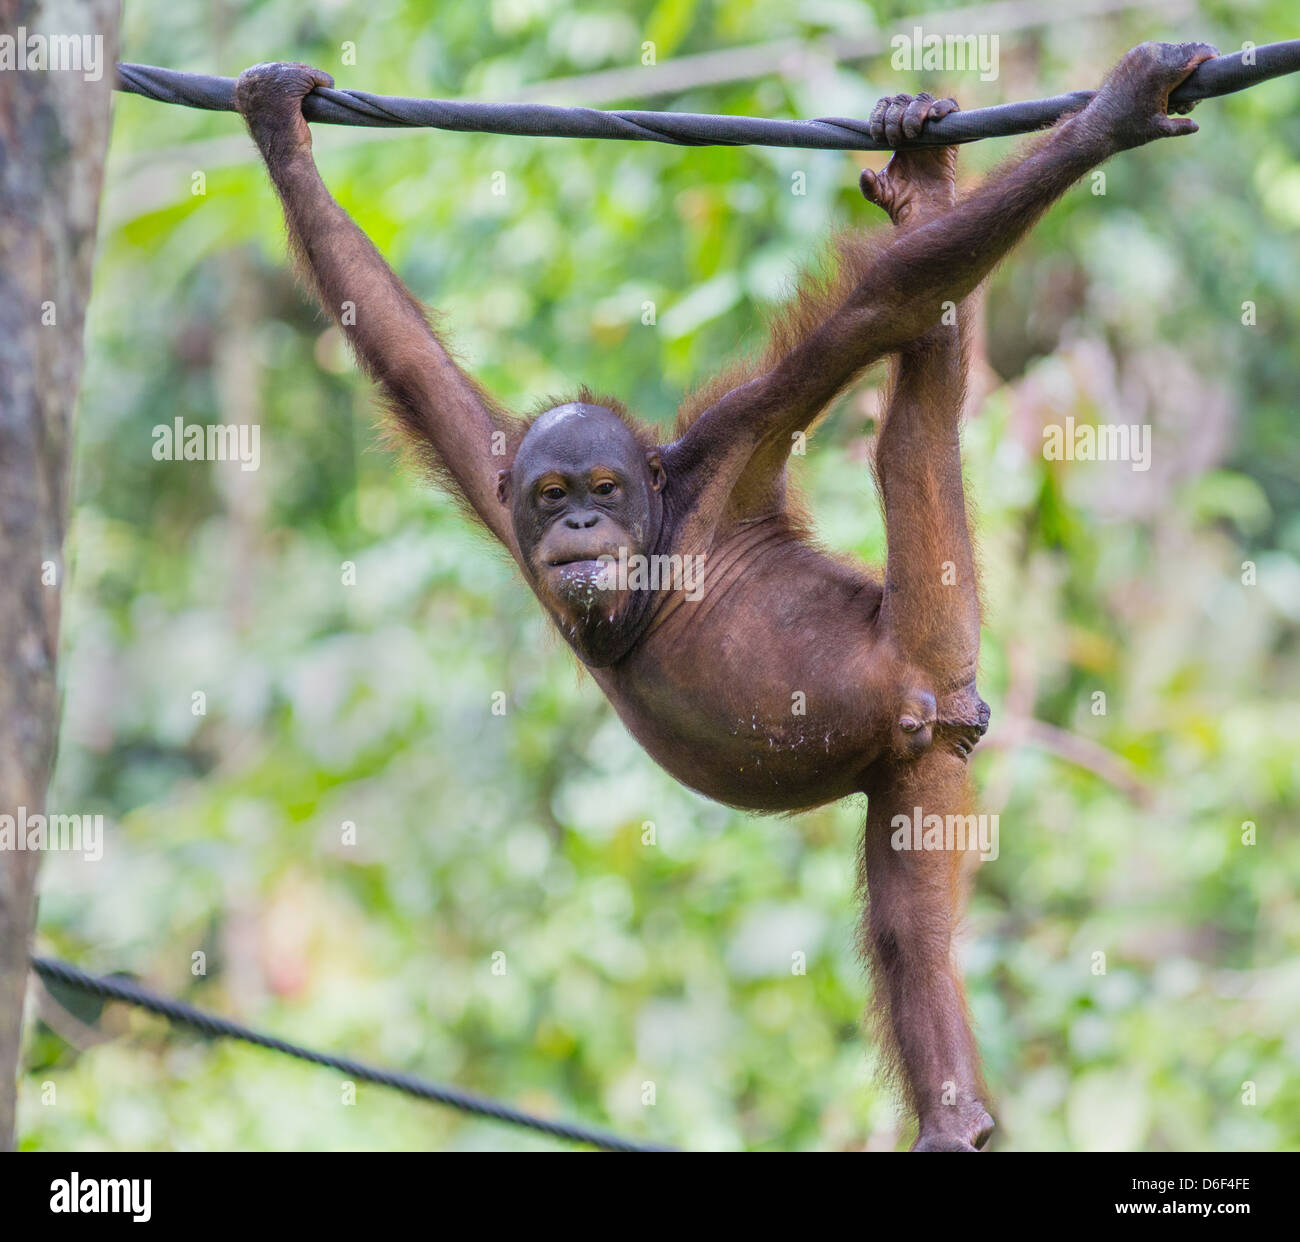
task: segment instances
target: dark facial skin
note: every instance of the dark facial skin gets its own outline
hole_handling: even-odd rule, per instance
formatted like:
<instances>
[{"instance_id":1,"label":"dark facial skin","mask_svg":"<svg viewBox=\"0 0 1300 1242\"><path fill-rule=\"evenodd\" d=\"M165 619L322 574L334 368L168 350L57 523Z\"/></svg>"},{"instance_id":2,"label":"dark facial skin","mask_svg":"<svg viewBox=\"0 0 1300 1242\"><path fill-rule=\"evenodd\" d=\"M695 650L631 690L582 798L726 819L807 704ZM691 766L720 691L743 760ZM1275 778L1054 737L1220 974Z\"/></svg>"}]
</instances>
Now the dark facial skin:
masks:
<instances>
[{"instance_id":1,"label":"dark facial skin","mask_svg":"<svg viewBox=\"0 0 1300 1242\"><path fill-rule=\"evenodd\" d=\"M607 666L624 655L636 640L650 601L643 591L619 590L607 567L610 561L646 553L654 546L661 530L663 472L658 452L647 453L617 414L602 406L575 402L558 406L542 414L527 431L510 470L499 473L498 497L509 506L514 534L529 582L579 656L591 667Z\"/></svg>"},{"instance_id":2,"label":"dark facial skin","mask_svg":"<svg viewBox=\"0 0 1300 1242\"><path fill-rule=\"evenodd\" d=\"M292 245L330 315L351 302L358 312L339 328L384 394L398 429L433 474L499 539L625 723L652 756L683 782L718 800L753 810L798 810L858 792L868 796L861 871L870 896L861 943L875 970L878 1030L919 1129L914 1150L978 1151L993 1127L950 940L961 910L962 853L910 851L892 840L897 820L962 817L972 806L966 758L989 722L976 688L980 607L962 483L958 433L966 381L967 297L1059 196L1112 154L1197 129L1192 121L1167 115L1169 92L1215 51L1204 44L1145 44L1126 54L1088 104L1036 139L1017 162L958 199L952 150L906 147L928 121L957 106L924 95L883 100L871 117L873 135L899 147L885 171L863 175L863 194L888 212L895 227L884 240L844 234L835 241L839 276L825 285L807 281L774 325L766 354L706 386L680 410L675 438L651 453L609 408L580 402L553 408L529 426L509 416L454 362L412 296L327 191L314 164L300 101L329 76L303 65L257 65L239 78L235 96L282 200ZM793 443L866 366L889 356L893 383L874 464L885 511L888 557L883 576L826 555L810 543L786 503L786 464ZM597 557L627 553L701 559L705 573L693 592L682 584L611 592L598 583Z\"/></svg>"}]
</instances>

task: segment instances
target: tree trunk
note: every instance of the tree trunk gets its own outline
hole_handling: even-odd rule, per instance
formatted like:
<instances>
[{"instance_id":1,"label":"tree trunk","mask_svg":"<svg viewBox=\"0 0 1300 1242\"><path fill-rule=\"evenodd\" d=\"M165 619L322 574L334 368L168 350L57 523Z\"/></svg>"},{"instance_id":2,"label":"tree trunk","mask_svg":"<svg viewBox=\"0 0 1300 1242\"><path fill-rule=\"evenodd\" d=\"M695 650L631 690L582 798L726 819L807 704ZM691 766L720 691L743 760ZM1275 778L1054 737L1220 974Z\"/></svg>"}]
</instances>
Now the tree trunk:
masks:
<instances>
[{"instance_id":1,"label":"tree trunk","mask_svg":"<svg viewBox=\"0 0 1300 1242\"><path fill-rule=\"evenodd\" d=\"M59 725L56 663L75 406L82 363L84 317L90 291L97 213L108 135L119 17L117 0L0 0L0 38L15 40L17 64L0 70L0 817L42 814ZM0 1151L13 1148L17 1070L35 900L38 853L0 847ZM62 58L74 48L85 55L77 68ZM0 819L12 838L14 821Z\"/></svg>"}]
</instances>

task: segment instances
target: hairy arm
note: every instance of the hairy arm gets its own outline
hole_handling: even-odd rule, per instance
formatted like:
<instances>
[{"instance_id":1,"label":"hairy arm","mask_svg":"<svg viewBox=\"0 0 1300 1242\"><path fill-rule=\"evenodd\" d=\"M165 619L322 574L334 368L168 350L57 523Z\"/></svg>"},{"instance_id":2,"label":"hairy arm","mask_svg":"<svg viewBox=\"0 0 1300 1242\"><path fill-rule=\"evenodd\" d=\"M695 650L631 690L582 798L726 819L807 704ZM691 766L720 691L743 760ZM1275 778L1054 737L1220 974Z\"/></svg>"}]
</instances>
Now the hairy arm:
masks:
<instances>
[{"instance_id":1,"label":"hairy arm","mask_svg":"<svg viewBox=\"0 0 1300 1242\"><path fill-rule=\"evenodd\" d=\"M436 478L456 494L517 557L508 513L496 498L497 469L508 464L518 433L515 424L455 362L429 324L425 311L326 188L313 161L310 133L301 113L301 101L316 85L333 85L328 74L297 64L261 64L243 72L236 85L236 102L263 157L283 206L291 247L311 279L321 306L337 323L366 372L380 384L404 438Z\"/></svg>"},{"instance_id":2,"label":"hairy arm","mask_svg":"<svg viewBox=\"0 0 1300 1242\"><path fill-rule=\"evenodd\" d=\"M1194 121L1166 116L1169 92L1215 50L1203 44L1144 44L1128 53L1085 109L1059 122L1014 165L970 193L945 215L901 232L880 252L845 250L841 262L848 267L845 292L758 376L731 390L703 412L673 447L669 460L680 473L707 472L712 485L699 494L709 519L719 517L731 496L715 501L720 477L735 485L758 458L783 465L792 434L806 427L845 386L869 364L923 336L939 319L946 304L962 302L1073 182L1113 154L1161 137L1195 132Z\"/></svg>"}]
</instances>

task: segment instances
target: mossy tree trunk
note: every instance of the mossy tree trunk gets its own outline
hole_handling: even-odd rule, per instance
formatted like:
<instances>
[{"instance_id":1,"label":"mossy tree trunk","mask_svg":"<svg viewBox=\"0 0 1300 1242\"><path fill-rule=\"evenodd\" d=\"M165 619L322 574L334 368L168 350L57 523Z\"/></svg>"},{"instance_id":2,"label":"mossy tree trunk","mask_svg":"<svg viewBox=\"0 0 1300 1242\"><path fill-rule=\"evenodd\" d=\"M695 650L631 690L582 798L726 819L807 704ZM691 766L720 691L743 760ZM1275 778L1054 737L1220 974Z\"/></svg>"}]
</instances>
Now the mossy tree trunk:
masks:
<instances>
[{"instance_id":1,"label":"mossy tree trunk","mask_svg":"<svg viewBox=\"0 0 1300 1242\"><path fill-rule=\"evenodd\" d=\"M117 0L0 0L0 37L25 39L17 67L0 71L0 816L43 813L57 735L59 711L56 666L75 408L82 367L84 318L90 291L98 206L110 121L110 102L120 16ZM13 1147L17 1072L28 958L35 915L38 853L0 848L0 1150ZM33 36L61 56L74 44L92 55L78 68L40 67Z\"/></svg>"}]
</instances>

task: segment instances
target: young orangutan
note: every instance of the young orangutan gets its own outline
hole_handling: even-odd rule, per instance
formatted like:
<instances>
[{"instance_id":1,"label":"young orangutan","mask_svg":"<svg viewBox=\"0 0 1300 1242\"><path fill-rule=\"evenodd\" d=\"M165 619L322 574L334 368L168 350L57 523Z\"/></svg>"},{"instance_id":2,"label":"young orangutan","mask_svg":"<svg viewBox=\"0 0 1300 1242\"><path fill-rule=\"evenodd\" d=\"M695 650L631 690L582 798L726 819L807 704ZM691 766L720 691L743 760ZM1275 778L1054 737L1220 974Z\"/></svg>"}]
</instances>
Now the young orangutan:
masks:
<instances>
[{"instance_id":1,"label":"young orangutan","mask_svg":"<svg viewBox=\"0 0 1300 1242\"><path fill-rule=\"evenodd\" d=\"M434 476L504 545L560 631L646 751L680 780L714 799L755 811L794 811L864 791L869 799L862 854L869 906L863 929L899 1083L920 1125L914 1150L978 1150L993 1127L951 944L961 900L960 852L893 849L894 816L962 816L970 806L967 755L988 726L988 709L976 690L980 606L963 496L958 431L965 379L965 299L1063 191L1114 153L1197 129L1193 121L1167 116L1169 93L1215 51L1204 44L1145 44L1127 53L1089 103L1032 143L1020 159L957 202L952 149L899 149L883 174L863 174L862 189L898 226L885 240L848 233L834 239L834 275L806 281L775 321L765 354L716 378L686 402L668 443L614 402L585 391L528 422L509 415L454 363L421 307L320 181L300 102L329 75L299 64L259 64L239 77L235 96L283 203L291 245L320 300L384 395L400 433ZM884 578L824 554L810 541L786 500L786 464L794 440L871 362L895 354L893 390L875 459L889 542ZM872 115L873 132L898 147L956 104L923 95L882 100ZM655 583L645 566L681 566L684 558L702 558L703 578ZM634 566L631 574L611 574L611 562Z\"/></svg>"}]
</instances>

